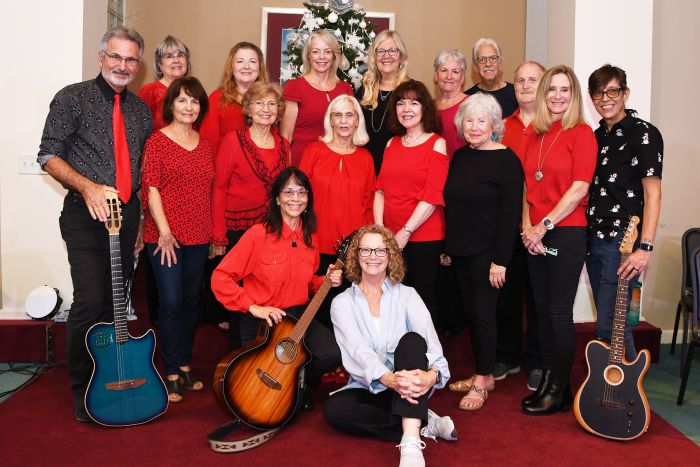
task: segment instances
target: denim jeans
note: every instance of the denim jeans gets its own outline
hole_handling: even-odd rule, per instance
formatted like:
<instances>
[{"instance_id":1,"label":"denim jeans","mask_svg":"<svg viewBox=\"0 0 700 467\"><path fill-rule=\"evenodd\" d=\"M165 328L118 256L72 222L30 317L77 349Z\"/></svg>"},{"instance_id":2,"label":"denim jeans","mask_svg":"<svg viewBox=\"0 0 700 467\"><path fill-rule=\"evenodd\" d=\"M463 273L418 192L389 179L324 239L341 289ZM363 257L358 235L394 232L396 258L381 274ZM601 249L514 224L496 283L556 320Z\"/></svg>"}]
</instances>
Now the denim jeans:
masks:
<instances>
[{"instance_id":1,"label":"denim jeans","mask_svg":"<svg viewBox=\"0 0 700 467\"><path fill-rule=\"evenodd\" d=\"M150 243L146 245L146 250L152 266L158 287L159 299L159 347L164 363L166 375L178 375L178 367L189 365L191 358L194 336L198 320L200 289L208 253L209 244L191 245L181 245L179 249L175 248L177 263L168 267L167 262L161 266L160 251L156 256L152 255L158 245Z\"/></svg>"},{"instance_id":2,"label":"denim jeans","mask_svg":"<svg viewBox=\"0 0 700 467\"><path fill-rule=\"evenodd\" d=\"M620 265L621 255L618 249L623 232L618 232L617 236L609 242L599 238L594 234L589 236L588 243L588 254L586 258L586 265L597 311L597 338L606 342L610 342L614 317L618 280L617 271ZM625 358L630 361L635 359L637 355L629 320L626 320L624 336L625 342ZM638 282L637 277L629 282L627 298L628 307L630 302L632 289Z\"/></svg>"}]
</instances>

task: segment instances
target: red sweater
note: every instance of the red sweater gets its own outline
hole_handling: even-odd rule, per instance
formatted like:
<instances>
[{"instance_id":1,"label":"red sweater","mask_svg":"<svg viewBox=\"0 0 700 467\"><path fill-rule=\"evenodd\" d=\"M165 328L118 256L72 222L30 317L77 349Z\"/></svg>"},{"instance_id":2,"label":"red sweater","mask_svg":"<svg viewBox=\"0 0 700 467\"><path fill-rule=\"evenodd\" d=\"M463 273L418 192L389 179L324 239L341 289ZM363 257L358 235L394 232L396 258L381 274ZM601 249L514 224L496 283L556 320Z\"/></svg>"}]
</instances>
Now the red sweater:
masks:
<instances>
[{"instance_id":1,"label":"red sweater","mask_svg":"<svg viewBox=\"0 0 700 467\"><path fill-rule=\"evenodd\" d=\"M561 120L552 123L548 132L543 135L531 134L526 144L525 159L523 165L527 190L526 197L529 207L530 220L533 225L539 223L556 205L574 181L584 181L590 183L595 169L597 153L597 143L591 127L586 124L579 124L568 130L561 130ZM588 197L584 197L576 208L565 218L557 223L558 226L587 226L585 210ZM538 155L540 167L543 177L539 182L534 178L538 168Z\"/></svg>"},{"instance_id":2,"label":"red sweater","mask_svg":"<svg viewBox=\"0 0 700 467\"><path fill-rule=\"evenodd\" d=\"M246 128L241 105L236 102L228 104L223 104L220 87L209 95L209 109L201 124L200 133L205 136L213 143L215 152L217 151L223 137L228 133L234 130Z\"/></svg>"},{"instance_id":3,"label":"red sweater","mask_svg":"<svg viewBox=\"0 0 700 467\"><path fill-rule=\"evenodd\" d=\"M306 147L299 168L306 173L310 180L314 197L314 208L318 221L318 227L316 232L320 252L324 254L335 254L334 248L338 239L351 233L358 228L373 222L372 206L373 202L373 188L376 183L372 156L365 148L357 148L352 154L340 154L333 151L324 142L314 142Z\"/></svg>"},{"instance_id":4,"label":"red sweater","mask_svg":"<svg viewBox=\"0 0 700 467\"><path fill-rule=\"evenodd\" d=\"M250 228L224 258L212 274L211 288L218 300L228 309L246 313L252 304L276 307L282 309L305 304L309 301L309 293L318 290L325 277L313 275L319 264L319 252L313 237L313 247L309 247L304 243L301 222L294 232L283 222L282 237L267 233L264 224L258 224ZM292 246L294 240L296 247ZM238 285L241 280L243 285Z\"/></svg>"},{"instance_id":5,"label":"red sweater","mask_svg":"<svg viewBox=\"0 0 700 467\"><path fill-rule=\"evenodd\" d=\"M212 229L211 242L225 247L228 243L226 234L227 230L245 230L256 224L264 221L268 207L268 194L275 178L279 172L288 166L290 158L290 150L288 141L275 133L275 149L261 149L251 140L249 128L228 133L223 139L216 156L215 171L216 172L212 198Z\"/></svg>"},{"instance_id":6,"label":"red sweater","mask_svg":"<svg viewBox=\"0 0 700 467\"><path fill-rule=\"evenodd\" d=\"M138 95L147 105L151 112L153 120L153 131L156 131L166 126L167 124L163 119L163 102L168 89L167 87L159 81L155 81L144 85L139 91Z\"/></svg>"},{"instance_id":7,"label":"red sweater","mask_svg":"<svg viewBox=\"0 0 700 467\"><path fill-rule=\"evenodd\" d=\"M510 148L518 157L522 163L524 160L526 146L528 139L533 132L533 128L532 124L525 126L520 117L520 107L513 114L505 119L505 132L503 138L502 143Z\"/></svg>"},{"instance_id":8,"label":"red sweater","mask_svg":"<svg viewBox=\"0 0 700 467\"><path fill-rule=\"evenodd\" d=\"M210 142L202 136L196 148L190 151L180 146L160 131L154 131L145 143L142 176L142 199L144 215L143 239L145 243L157 243L159 236L157 227L148 207L149 187L157 187L161 197L164 212L173 236L181 245L195 245L209 243L211 227L211 192L214 175L214 153Z\"/></svg>"},{"instance_id":9,"label":"red sweater","mask_svg":"<svg viewBox=\"0 0 700 467\"><path fill-rule=\"evenodd\" d=\"M384 192L384 225L395 233L405 225L421 200L436 206L435 211L422 225L411 234L410 241L432 241L445 239L445 229L443 190L449 169L449 157L434 150L434 145L441 135L434 134L423 143L413 147L405 147L400 136L394 136L385 150L381 171L377 180L376 189Z\"/></svg>"},{"instance_id":10,"label":"red sweater","mask_svg":"<svg viewBox=\"0 0 700 467\"><path fill-rule=\"evenodd\" d=\"M298 166L301 160L303 152L307 145L318 140L324 133L324 116L330 102L336 97L343 94L353 96L352 86L343 81L338 81L334 89L328 92L319 90L310 85L303 76L286 82L284 89L284 99L297 103L298 111L291 143L292 155L292 165Z\"/></svg>"}]
</instances>

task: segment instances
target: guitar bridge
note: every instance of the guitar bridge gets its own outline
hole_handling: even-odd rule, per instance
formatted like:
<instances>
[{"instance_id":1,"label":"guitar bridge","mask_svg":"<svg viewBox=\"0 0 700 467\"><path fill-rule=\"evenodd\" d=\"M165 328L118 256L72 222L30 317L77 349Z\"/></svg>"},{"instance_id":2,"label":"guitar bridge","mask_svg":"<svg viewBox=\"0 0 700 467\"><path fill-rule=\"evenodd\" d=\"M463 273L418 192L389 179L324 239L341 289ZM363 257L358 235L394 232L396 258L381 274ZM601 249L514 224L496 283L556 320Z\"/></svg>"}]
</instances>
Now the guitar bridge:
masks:
<instances>
[{"instance_id":1,"label":"guitar bridge","mask_svg":"<svg viewBox=\"0 0 700 467\"><path fill-rule=\"evenodd\" d=\"M107 383L105 385L106 390L112 390L119 391L123 390L132 389L144 385L146 382L146 378L139 378L137 379L125 380Z\"/></svg>"},{"instance_id":2,"label":"guitar bridge","mask_svg":"<svg viewBox=\"0 0 700 467\"><path fill-rule=\"evenodd\" d=\"M259 368L255 370L257 375L264 384L273 389L277 390L281 390L282 388L281 384L278 382L271 376Z\"/></svg>"},{"instance_id":3,"label":"guitar bridge","mask_svg":"<svg viewBox=\"0 0 700 467\"><path fill-rule=\"evenodd\" d=\"M597 401L598 405L607 409L620 410L624 409L624 405L618 402L598 398Z\"/></svg>"}]
</instances>

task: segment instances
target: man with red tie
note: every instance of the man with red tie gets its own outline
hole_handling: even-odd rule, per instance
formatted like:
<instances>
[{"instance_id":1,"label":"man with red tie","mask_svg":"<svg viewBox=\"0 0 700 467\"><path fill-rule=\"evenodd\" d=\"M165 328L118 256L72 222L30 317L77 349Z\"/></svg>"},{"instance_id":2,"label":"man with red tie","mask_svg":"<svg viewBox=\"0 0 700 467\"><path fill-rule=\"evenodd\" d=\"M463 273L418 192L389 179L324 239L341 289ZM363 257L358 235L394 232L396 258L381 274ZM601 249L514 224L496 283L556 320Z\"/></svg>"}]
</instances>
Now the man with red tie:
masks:
<instances>
[{"instance_id":1,"label":"man with red tie","mask_svg":"<svg viewBox=\"0 0 700 467\"><path fill-rule=\"evenodd\" d=\"M92 371L92 363L84 343L85 335L90 326L98 322L113 321L112 291L108 234L103 224L111 214L104 193L108 191L117 192L121 201L122 225L120 237L124 283L130 278L140 218L140 203L136 196L138 190L143 146L152 129L151 113L145 103L126 88L138 71L144 47L143 37L133 29L114 27L103 35L98 60L100 74L94 79L68 86L58 92L51 103L43 132L37 160L44 170L68 189L59 221L62 236L66 244L74 291L73 301L68 320L68 367L75 419L79 421L90 421L84 406L83 396Z\"/></svg>"}]
</instances>

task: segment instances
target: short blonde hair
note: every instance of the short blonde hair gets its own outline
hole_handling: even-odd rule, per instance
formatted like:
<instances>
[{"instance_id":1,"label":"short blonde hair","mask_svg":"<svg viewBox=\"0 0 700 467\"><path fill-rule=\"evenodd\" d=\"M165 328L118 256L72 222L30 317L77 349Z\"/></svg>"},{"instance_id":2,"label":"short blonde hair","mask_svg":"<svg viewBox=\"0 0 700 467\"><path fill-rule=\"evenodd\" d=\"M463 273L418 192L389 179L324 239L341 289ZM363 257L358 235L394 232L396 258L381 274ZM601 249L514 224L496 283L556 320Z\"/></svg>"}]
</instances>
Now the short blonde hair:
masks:
<instances>
[{"instance_id":1,"label":"short blonde hair","mask_svg":"<svg viewBox=\"0 0 700 467\"><path fill-rule=\"evenodd\" d=\"M333 80L338 80L337 75L337 71L342 59L340 46L337 40L333 34L327 30L323 29L318 29L310 34L302 50L303 71L302 75L305 76L309 74L311 70L310 56L311 50L311 43L313 39L317 37L323 40L328 47L333 51L334 58L329 71L329 78Z\"/></svg>"},{"instance_id":2,"label":"short blonde hair","mask_svg":"<svg viewBox=\"0 0 700 467\"><path fill-rule=\"evenodd\" d=\"M355 112L358 118L358 125L353 134L352 143L357 146L361 146L365 144L370 140L366 130L365 121L361 106L355 97L347 95L339 95L331 101L326 111L324 118L324 128L325 132L321 140L325 143L330 143L333 139L334 135L332 126L331 125L331 114L337 111L338 107L343 103L348 102L352 105Z\"/></svg>"},{"instance_id":3,"label":"short blonde hair","mask_svg":"<svg viewBox=\"0 0 700 467\"><path fill-rule=\"evenodd\" d=\"M252 121L250 107L252 102L263 98L269 95L273 95L277 105L277 117L274 124L278 123L281 119L283 115L285 107L284 103L283 94L278 84L261 81L257 81L252 83L245 94L243 95L243 99L241 104L242 108L242 112L245 118L245 122L247 126L252 126Z\"/></svg>"},{"instance_id":4,"label":"short blonde hair","mask_svg":"<svg viewBox=\"0 0 700 467\"><path fill-rule=\"evenodd\" d=\"M377 225L368 225L357 230L348 250L344 267L346 278L352 282L358 284L362 278L362 270L359 261L359 256L358 251L360 242L366 233L376 233L381 235L384 244L387 249L388 265L386 272L389 279L392 284L400 283L403 279L405 275L405 269L403 257L400 249L390 230L383 226Z\"/></svg>"},{"instance_id":5,"label":"short blonde hair","mask_svg":"<svg viewBox=\"0 0 700 467\"><path fill-rule=\"evenodd\" d=\"M535 104L535 116L532 125L537 134L547 133L553 121L546 99L553 77L558 74L562 74L566 76L570 82L571 90L571 101L561 120L562 129L567 130L572 128L581 123L585 123L580 83L572 69L565 65L559 65L551 68L546 71L541 80L537 90Z\"/></svg>"}]
</instances>

